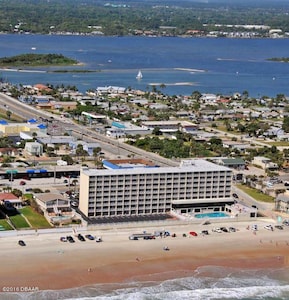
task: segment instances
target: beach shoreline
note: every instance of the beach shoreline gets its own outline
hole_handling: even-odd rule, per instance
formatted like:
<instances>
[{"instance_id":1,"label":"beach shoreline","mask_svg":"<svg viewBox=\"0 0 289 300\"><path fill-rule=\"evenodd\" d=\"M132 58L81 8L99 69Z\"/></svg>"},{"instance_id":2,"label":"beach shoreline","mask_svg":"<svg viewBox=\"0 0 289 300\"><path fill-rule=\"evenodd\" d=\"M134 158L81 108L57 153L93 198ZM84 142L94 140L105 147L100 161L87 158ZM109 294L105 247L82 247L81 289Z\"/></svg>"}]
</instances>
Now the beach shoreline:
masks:
<instances>
[{"instance_id":1,"label":"beach shoreline","mask_svg":"<svg viewBox=\"0 0 289 300\"><path fill-rule=\"evenodd\" d=\"M200 268L206 266L216 266L237 269L283 268L289 265L289 246L288 228L271 232L261 227L257 234L248 229L241 223L237 232L231 233L214 233L209 229L210 234L206 236L182 236L182 232L189 232L193 225L185 225L180 230L177 226L170 231L176 232L176 237L157 238L153 240L128 240L129 230L123 230L116 233L114 230L102 232L103 242L99 243L87 240L83 242L76 240L74 244L59 242L60 233L33 235L24 237L27 246L22 247L17 244L19 237L0 237L0 250L2 254L1 271L1 292L5 292L4 288L11 287L33 287L39 290L60 290L99 284L122 284L134 282L159 281L189 276L194 273ZM163 251L164 246L168 247L170 251Z\"/></svg>"}]
</instances>

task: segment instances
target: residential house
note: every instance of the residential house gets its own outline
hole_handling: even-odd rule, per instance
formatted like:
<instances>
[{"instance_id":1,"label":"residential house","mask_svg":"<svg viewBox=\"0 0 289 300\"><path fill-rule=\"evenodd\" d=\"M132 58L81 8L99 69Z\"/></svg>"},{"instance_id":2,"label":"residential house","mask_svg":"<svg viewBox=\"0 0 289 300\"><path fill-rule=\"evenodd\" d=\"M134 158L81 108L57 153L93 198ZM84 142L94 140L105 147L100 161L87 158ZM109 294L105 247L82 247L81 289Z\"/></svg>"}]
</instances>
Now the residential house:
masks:
<instances>
[{"instance_id":1,"label":"residential house","mask_svg":"<svg viewBox=\"0 0 289 300\"><path fill-rule=\"evenodd\" d=\"M0 193L0 201L1 205L2 205L8 210L12 210L23 207L22 206L22 199L18 198L18 197L11 193Z\"/></svg>"},{"instance_id":2,"label":"residential house","mask_svg":"<svg viewBox=\"0 0 289 300\"><path fill-rule=\"evenodd\" d=\"M241 152L246 152L247 149L252 148L252 147L249 142L243 141L235 141L225 140L227 141L223 141L223 147L226 148L232 149L232 151L237 150Z\"/></svg>"},{"instance_id":3,"label":"residential house","mask_svg":"<svg viewBox=\"0 0 289 300\"><path fill-rule=\"evenodd\" d=\"M75 155L78 145L82 145L83 149L83 150L87 151L87 152L89 156L93 156L93 150L96 148L101 148L100 144L96 142L95 143L93 142L90 143L88 142L77 140L78 141L73 141L69 143L69 145L71 149L71 150Z\"/></svg>"},{"instance_id":4,"label":"residential house","mask_svg":"<svg viewBox=\"0 0 289 300\"><path fill-rule=\"evenodd\" d=\"M72 212L70 205L70 201L67 197L57 193L39 193L35 194L35 200L39 206L40 208L44 213L46 217L49 216L69 215L73 213Z\"/></svg>"}]
</instances>

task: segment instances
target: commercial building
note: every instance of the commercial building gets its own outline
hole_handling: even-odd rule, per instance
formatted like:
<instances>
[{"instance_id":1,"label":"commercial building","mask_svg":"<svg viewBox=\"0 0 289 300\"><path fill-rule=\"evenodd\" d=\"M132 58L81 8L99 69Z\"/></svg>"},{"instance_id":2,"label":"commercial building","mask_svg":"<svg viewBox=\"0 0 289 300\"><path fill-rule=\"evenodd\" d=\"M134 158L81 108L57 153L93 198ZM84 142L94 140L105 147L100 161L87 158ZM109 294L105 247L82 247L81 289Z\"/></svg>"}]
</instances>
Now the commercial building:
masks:
<instances>
[{"instance_id":1,"label":"commercial building","mask_svg":"<svg viewBox=\"0 0 289 300\"><path fill-rule=\"evenodd\" d=\"M223 211L226 204L232 204L231 192L232 172L229 168L212 163L205 160L190 160L182 162L179 167L152 167L122 168L106 170L104 169L82 169L80 173L80 186L79 209L86 217L95 219L106 217L129 216L138 216L156 214L164 214L173 210L180 213L193 213L203 211L205 207L215 211Z\"/></svg>"}]
</instances>

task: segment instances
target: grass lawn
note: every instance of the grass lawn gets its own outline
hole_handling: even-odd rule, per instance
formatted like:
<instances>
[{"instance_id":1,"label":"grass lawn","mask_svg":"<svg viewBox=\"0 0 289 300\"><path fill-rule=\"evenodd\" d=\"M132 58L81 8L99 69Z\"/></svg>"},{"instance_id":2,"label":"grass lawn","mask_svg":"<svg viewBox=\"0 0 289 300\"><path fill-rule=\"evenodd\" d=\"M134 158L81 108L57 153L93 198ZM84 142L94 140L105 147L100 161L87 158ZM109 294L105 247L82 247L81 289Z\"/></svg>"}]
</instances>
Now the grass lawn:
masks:
<instances>
[{"instance_id":1,"label":"grass lawn","mask_svg":"<svg viewBox=\"0 0 289 300\"><path fill-rule=\"evenodd\" d=\"M261 192L257 190L244 185L237 185L238 188L243 191L256 200L262 202L270 203L274 203L274 198Z\"/></svg>"},{"instance_id":2,"label":"grass lawn","mask_svg":"<svg viewBox=\"0 0 289 300\"><path fill-rule=\"evenodd\" d=\"M0 221L0 225L1 229L4 228L6 230L12 230L13 228L9 225L5 219L1 219Z\"/></svg>"},{"instance_id":3,"label":"grass lawn","mask_svg":"<svg viewBox=\"0 0 289 300\"><path fill-rule=\"evenodd\" d=\"M51 226L45 218L44 216L36 212L29 206L28 206L19 210L28 220L34 229L35 228L50 228Z\"/></svg>"},{"instance_id":4,"label":"grass lawn","mask_svg":"<svg viewBox=\"0 0 289 300\"><path fill-rule=\"evenodd\" d=\"M26 221L20 214L12 216L11 215L10 219L15 227L18 229L25 228L30 228L29 224Z\"/></svg>"}]
</instances>

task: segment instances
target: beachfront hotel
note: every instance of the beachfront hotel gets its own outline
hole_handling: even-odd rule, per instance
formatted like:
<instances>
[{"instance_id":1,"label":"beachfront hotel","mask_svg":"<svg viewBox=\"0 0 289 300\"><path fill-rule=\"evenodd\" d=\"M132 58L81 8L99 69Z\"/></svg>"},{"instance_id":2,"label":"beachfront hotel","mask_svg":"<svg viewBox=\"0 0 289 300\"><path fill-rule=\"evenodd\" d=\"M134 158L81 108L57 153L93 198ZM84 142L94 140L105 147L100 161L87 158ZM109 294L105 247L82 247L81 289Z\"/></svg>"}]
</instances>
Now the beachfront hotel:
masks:
<instances>
[{"instance_id":1,"label":"beachfront hotel","mask_svg":"<svg viewBox=\"0 0 289 300\"><path fill-rule=\"evenodd\" d=\"M80 186L79 209L84 215L90 219L96 219L120 216L139 216L157 214L164 214L173 211L180 213L194 213L201 212L208 209L215 211L223 211L226 204L232 204L231 191L232 173L231 169L200 159L192 160L182 161L179 167L161 167L135 162L137 160L122 160L117 164L111 161L104 161L104 164L110 169L93 169L83 168L80 173Z\"/></svg>"}]
</instances>

